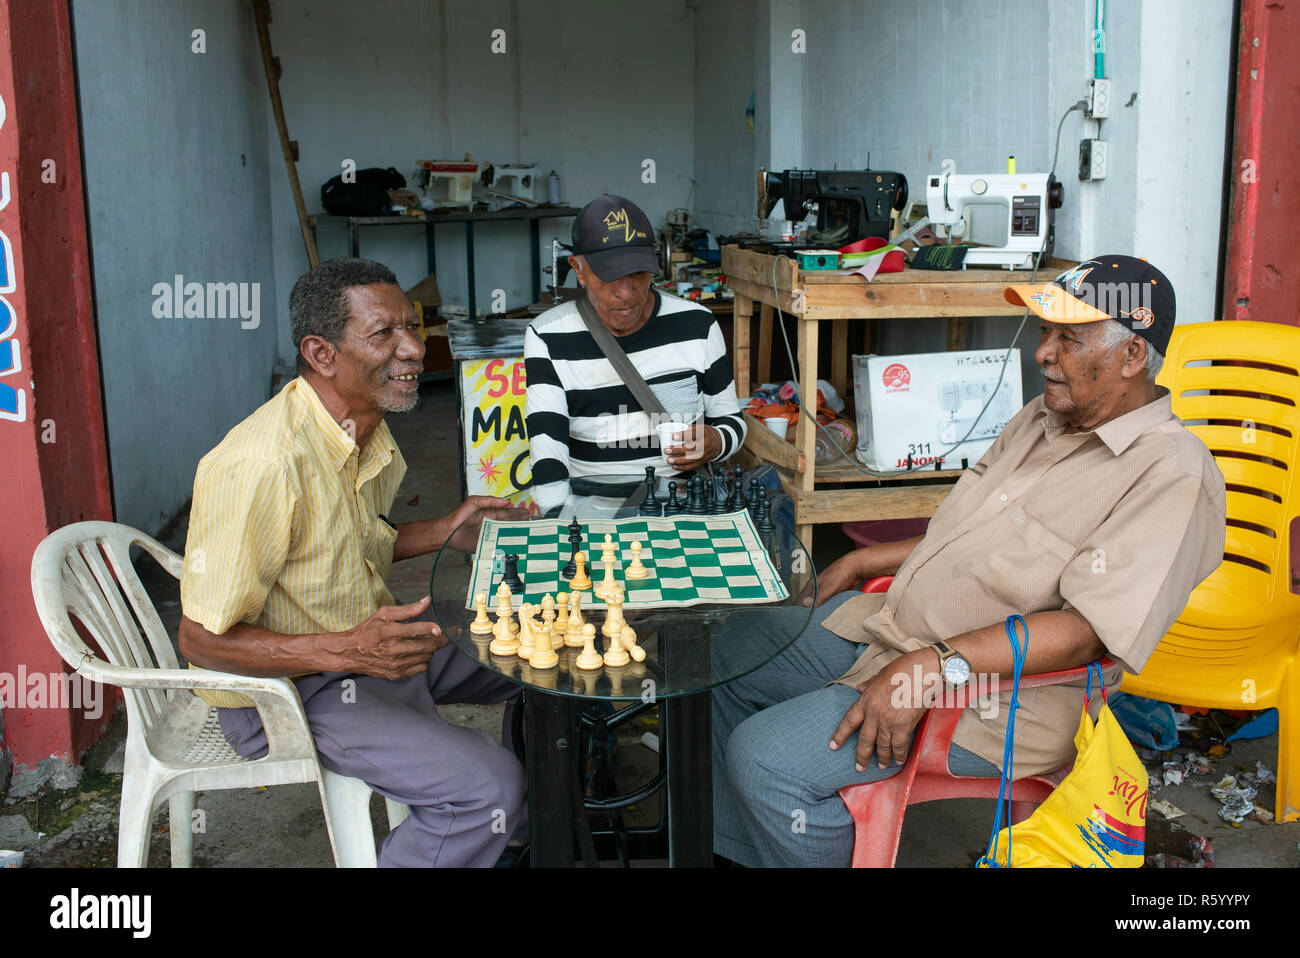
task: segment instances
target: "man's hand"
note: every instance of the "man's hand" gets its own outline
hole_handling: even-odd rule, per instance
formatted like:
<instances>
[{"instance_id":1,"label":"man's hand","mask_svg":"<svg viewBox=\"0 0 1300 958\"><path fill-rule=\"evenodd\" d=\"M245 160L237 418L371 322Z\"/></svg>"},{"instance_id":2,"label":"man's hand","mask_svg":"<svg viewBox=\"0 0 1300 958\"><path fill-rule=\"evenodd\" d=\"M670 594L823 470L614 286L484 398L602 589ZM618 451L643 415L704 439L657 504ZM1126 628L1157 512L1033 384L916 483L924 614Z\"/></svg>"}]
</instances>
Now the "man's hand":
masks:
<instances>
[{"instance_id":1,"label":"man's hand","mask_svg":"<svg viewBox=\"0 0 1300 958\"><path fill-rule=\"evenodd\" d=\"M860 570L860 553L856 551L843 556L818 573L817 584L819 594L817 606L820 606L832 597L841 593L859 588L866 577ZM808 606L812 604L813 583L811 581L799 598L800 605Z\"/></svg>"},{"instance_id":2,"label":"man's hand","mask_svg":"<svg viewBox=\"0 0 1300 958\"><path fill-rule=\"evenodd\" d=\"M664 447L663 452L670 466L677 471L689 471L704 463L713 461L722 451L722 440L717 428L699 422L684 432L673 433L673 441L680 441L681 445L671 445Z\"/></svg>"},{"instance_id":3,"label":"man's hand","mask_svg":"<svg viewBox=\"0 0 1300 958\"><path fill-rule=\"evenodd\" d=\"M527 518L527 510L521 506L515 506L506 498L475 495L469 497L455 510L444 519L447 524L449 536L447 544L461 551L470 552L475 548L482 522L486 518L503 521L522 520Z\"/></svg>"},{"instance_id":4,"label":"man's hand","mask_svg":"<svg viewBox=\"0 0 1300 958\"><path fill-rule=\"evenodd\" d=\"M922 688L914 688L917 680L913 665L920 659L909 652L859 686L860 698L846 713L833 734L829 746L832 750L837 749L857 730L856 769L864 772L873 753L883 769L896 761L900 764L907 758L911 733L925 713L925 706L921 704ZM903 706L898 707L891 703L901 687ZM937 666L937 657L926 649L931 666Z\"/></svg>"},{"instance_id":5,"label":"man's hand","mask_svg":"<svg viewBox=\"0 0 1300 958\"><path fill-rule=\"evenodd\" d=\"M352 672L389 680L398 680L420 674L426 670L432 654L450 643L435 623L412 621L427 609L431 600L427 597L408 605L383 606L357 627L337 635L343 644L334 650L340 665L331 671Z\"/></svg>"}]
</instances>

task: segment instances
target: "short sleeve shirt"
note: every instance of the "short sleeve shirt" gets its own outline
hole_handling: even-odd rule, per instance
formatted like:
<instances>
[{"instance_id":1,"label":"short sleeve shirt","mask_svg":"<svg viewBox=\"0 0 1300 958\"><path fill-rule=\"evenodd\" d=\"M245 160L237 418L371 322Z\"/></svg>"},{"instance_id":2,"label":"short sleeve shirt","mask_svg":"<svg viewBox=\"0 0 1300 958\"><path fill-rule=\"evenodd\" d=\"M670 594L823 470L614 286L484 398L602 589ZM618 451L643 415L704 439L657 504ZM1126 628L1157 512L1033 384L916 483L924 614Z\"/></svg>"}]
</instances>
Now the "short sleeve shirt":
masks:
<instances>
[{"instance_id":1,"label":"short sleeve shirt","mask_svg":"<svg viewBox=\"0 0 1300 958\"><path fill-rule=\"evenodd\" d=\"M397 531L385 518L405 472L405 463L385 422L376 427L364 449L334 420L308 382L298 377L231 431L199 464L194 486L181 587L183 614L218 636L241 622L289 635L344 631L364 622L378 607L395 601L384 580L390 570ZM215 706L234 707L251 704L244 696L206 690L198 694Z\"/></svg>"},{"instance_id":2,"label":"short sleeve shirt","mask_svg":"<svg viewBox=\"0 0 1300 958\"><path fill-rule=\"evenodd\" d=\"M826 628L867 647L841 683L855 685L868 679L900 654L1021 614L1074 608L1091 624L1112 659L1136 674L1181 612L1192 590L1222 562L1225 526L1225 480L1205 445L1173 416L1167 389L1155 401L1086 432L1067 433L1067 422L1036 397L1011 420L979 463L967 471L935 512L925 536L901 568L885 598L866 595L845 604L826 620ZM1021 690L1014 746L1015 776L1053 771L1071 758L1083 697L1078 687L1057 686ZM953 741L1001 768L1009 695L1003 695L1000 708L966 709ZM1119 679L1119 666L1106 676L1108 686Z\"/></svg>"}]
</instances>

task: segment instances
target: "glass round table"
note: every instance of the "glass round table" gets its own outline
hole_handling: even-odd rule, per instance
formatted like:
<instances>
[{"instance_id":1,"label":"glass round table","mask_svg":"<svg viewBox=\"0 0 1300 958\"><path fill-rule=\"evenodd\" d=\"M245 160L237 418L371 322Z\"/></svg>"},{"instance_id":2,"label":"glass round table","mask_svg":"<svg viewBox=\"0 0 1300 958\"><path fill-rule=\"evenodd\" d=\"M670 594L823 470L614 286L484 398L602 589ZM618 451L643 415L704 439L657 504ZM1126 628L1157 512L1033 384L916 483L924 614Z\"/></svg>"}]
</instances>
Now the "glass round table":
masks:
<instances>
[{"instance_id":1,"label":"glass round table","mask_svg":"<svg viewBox=\"0 0 1300 958\"><path fill-rule=\"evenodd\" d=\"M589 865L596 857L582 811L623 807L664 786L669 865L709 865L712 860L712 795L708 692L759 668L794 642L806 629L814 609L800 600L810 595L816 602L816 575L808 555L787 521L753 516L748 508L714 514L648 515L646 476L622 475L572 481L564 502L548 516L505 522L476 519L448 539L472 554L446 545L436 557L430 584L435 621L460 652L524 689L532 866L573 864L576 838ZM585 703L624 703L606 723L614 726L660 704L661 770L653 781L629 794L591 801L580 791L577 741L593 721L581 711ZM523 603L530 605L531 635L550 634L555 663L540 668L518 653L493 652L494 635L472 629L480 596L495 619L509 554L514 556L522 588L511 589L512 621L518 630ZM601 661L592 668L578 665L585 649L565 642L561 630L539 614L546 598L573 607L559 596L575 592L564 573L574 551L585 551L592 588L583 590L578 612L585 623L595 626L594 649ZM594 596L610 578L635 647L624 663L600 629L611 615L610 604ZM638 543L645 578L631 578L633 543ZM667 480L656 479L655 497L661 505L668 500ZM602 559L606 537L614 548L611 568ZM581 535L578 548L569 537Z\"/></svg>"}]
</instances>

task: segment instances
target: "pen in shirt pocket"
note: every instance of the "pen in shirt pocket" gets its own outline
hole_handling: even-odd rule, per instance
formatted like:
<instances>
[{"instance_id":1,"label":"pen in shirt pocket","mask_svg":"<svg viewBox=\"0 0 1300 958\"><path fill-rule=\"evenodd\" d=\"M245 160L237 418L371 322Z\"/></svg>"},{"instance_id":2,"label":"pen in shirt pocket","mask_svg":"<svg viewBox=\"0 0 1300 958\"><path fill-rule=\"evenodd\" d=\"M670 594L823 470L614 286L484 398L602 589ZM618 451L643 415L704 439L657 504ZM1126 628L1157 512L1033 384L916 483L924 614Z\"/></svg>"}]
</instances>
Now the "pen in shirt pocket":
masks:
<instances>
[{"instance_id":1,"label":"pen in shirt pocket","mask_svg":"<svg viewBox=\"0 0 1300 958\"><path fill-rule=\"evenodd\" d=\"M378 514L378 518L382 520L387 526L395 532L398 531L396 526L389 519L386 515L382 514Z\"/></svg>"}]
</instances>

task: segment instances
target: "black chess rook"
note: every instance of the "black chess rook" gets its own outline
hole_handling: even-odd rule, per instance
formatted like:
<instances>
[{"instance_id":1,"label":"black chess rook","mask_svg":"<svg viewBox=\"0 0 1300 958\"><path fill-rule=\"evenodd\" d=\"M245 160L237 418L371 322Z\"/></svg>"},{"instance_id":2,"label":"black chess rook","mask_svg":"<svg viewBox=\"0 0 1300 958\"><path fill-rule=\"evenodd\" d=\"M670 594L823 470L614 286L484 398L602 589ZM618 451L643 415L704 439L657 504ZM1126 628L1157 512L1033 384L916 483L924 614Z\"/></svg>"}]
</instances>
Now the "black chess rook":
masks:
<instances>
[{"instance_id":1,"label":"black chess rook","mask_svg":"<svg viewBox=\"0 0 1300 958\"><path fill-rule=\"evenodd\" d=\"M525 585L518 572L518 554L507 553L504 557L504 568L503 581L513 594L522 594Z\"/></svg>"}]
</instances>

